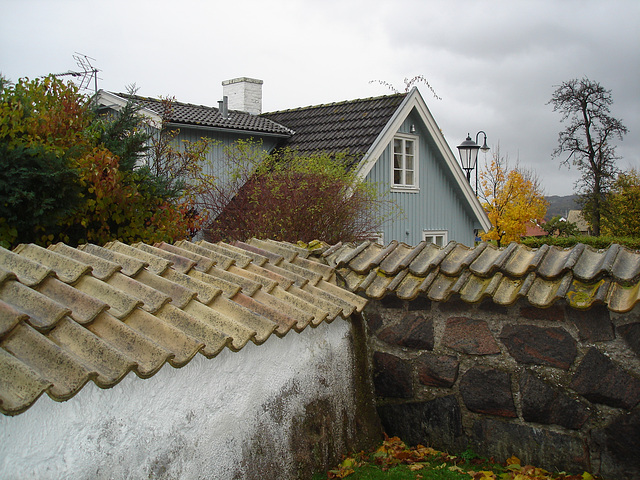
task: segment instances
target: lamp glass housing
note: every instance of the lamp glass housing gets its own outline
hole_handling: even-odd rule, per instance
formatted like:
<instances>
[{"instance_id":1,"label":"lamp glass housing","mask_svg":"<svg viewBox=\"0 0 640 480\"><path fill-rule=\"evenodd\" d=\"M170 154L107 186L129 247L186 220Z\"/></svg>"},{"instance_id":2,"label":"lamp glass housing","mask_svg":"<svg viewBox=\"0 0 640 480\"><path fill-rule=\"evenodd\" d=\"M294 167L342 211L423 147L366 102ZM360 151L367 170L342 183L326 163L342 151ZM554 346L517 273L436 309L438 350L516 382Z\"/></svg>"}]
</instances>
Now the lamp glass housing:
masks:
<instances>
[{"instance_id":1,"label":"lamp glass housing","mask_svg":"<svg viewBox=\"0 0 640 480\"><path fill-rule=\"evenodd\" d=\"M465 141L464 141L459 145L457 147L459 151L460 161L461 159L462 168L467 171L468 176L472 170L476 167L478 152L481 147L477 143L473 141L469 135L468 135ZM486 147L486 139L485 144L482 148Z\"/></svg>"}]
</instances>

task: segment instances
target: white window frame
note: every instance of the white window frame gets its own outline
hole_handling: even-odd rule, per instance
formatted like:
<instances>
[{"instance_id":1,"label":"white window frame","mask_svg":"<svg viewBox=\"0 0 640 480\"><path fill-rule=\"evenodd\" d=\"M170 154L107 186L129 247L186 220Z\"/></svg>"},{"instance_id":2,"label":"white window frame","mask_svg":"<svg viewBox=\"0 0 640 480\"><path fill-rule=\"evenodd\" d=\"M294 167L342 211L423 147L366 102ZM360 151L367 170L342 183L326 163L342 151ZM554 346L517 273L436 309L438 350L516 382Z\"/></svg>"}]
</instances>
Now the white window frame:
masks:
<instances>
[{"instance_id":1,"label":"white window frame","mask_svg":"<svg viewBox=\"0 0 640 480\"><path fill-rule=\"evenodd\" d=\"M382 245L384 248L384 233L382 232L376 232L372 233L363 239L369 241L372 243L377 243L378 245Z\"/></svg>"},{"instance_id":2,"label":"white window frame","mask_svg":"<svg viewBox=\"0 0 640 480\"><path fill-rule=\"evenodd\" d=\"M391 144L391 183L391 189L394 191L403 191L415 193L419 191L419 137L416 135L411 135L399 133L395 135ZM412 154L408 155L406 146L408 142L412 142L413 146ZM410 155L413 163L413 169L407 169L407 161ZM400 181L396 184L396 171L401 176ZM412 174L414 180L407 182L408 174ZM400 152L396 151L396 142L400 142ZM399 159L400 168L396 168L396 159Z\"/></svg>"},{"instance_id":3,"label":"white window frame","mask_svg":"<svg viewBox=\"0 0 640 480\"><path fill-rule=\"evenodd\" d=\"M382 232L377 232L369 237L368 240L369 240L374 243L379 245L384 246L384 233Z\"/></svg>"},{"instance_id":4,"label":"white window frame","mask_svg":"<svg viewBox=\"0 0 640 480\"><path fill-rule=\"evenodd\" d=\"M448 230L423 230L422 235L422 241L429 241L439 246L444 247L448 242ZM440 243L438 242L438 238L441 238Z\"/></svg>"}]
</instances>

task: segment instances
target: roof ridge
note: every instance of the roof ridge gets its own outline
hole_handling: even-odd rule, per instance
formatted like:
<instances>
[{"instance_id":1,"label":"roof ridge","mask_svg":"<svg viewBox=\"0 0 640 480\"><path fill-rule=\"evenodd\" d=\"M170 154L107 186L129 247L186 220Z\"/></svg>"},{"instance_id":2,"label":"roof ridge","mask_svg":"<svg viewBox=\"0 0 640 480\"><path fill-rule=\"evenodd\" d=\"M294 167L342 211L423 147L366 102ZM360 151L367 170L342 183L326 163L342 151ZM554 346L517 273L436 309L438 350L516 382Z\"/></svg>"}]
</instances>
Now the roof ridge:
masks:
<instances>
[{"instance_id":1,"label":"roof ridge","mask_svg":"<svg viewBox=\"0 0 640 480\"><path fill-rule=\"evenodd\" d=\"M169 119L171 123L190 126L201 126L228 130L247 131L268 134L273 134L286 137L293 135L294 131L282 124L265 116L255 115L241 110L229 109L228 114L224 117L218 107L179 101L174 97L166 98L171 104ZM163 113L163 98L158 98L126 93L107 92L126 100L132 100L142 107L152 111L159 116Z\"/></svg>"},{"instance_id":2,"label":"roof ridge","mask_svg":"<svg viewBox=\"0 0 640 480\"><path fill-rule=\"evenodd\" d=\"M372 97L358 98L349 100L345 100L322 104L304 106L281 110L266 112L259 115L266 116L274 114L295 112L298 111L329 107L361 102L376 101L387 98L398 97L406 97L410 92L403 92L399 93Z\"/></svg>"},{"instance_id":3,"label":"roof ridge","mask_svg":"<svg viewBox=\"0 0 640 480\"><path fill-rule=\"evenodd\" d=\"M213 106L209 106L201 104L197 104L186 102L182 102L175 99L175 97L160 98L128 94L123 93L109 92L124 98L130 98L135 100L139 100L150 101L161 103L165 100L171 101L171 103L184 106L193 107L212 109L218 110L218 108ZM238 111L241 113L245 113L249 115L248 113Z\"/></svg>"}]
</instances>

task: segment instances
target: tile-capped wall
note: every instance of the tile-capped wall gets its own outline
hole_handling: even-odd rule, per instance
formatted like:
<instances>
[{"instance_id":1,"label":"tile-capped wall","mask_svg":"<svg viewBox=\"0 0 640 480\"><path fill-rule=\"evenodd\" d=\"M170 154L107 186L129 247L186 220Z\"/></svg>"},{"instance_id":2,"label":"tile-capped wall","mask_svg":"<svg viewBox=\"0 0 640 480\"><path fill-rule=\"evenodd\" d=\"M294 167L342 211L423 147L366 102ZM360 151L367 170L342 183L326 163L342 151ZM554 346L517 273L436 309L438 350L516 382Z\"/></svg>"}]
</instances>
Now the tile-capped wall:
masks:
<instances>
[{"instance_id":1,"label":"tile-capped wall","mask_svg":"<svg viewBox=\"0 0 640 480\"><path fill-rule=\"evenodd\" d=\"M484 242L473 248L452 242L443 248L424 242L414 247L393 241L386 247L368 242L327 247L321 253L350 290L373 300L364 311L369 329L369 345L380 416L389 434L396 434L409 441L462 452L470 443L479 452L504 460L514 454L528 462L554 468L599 473L608 478L640 478L640 437L640 315L640 253L615 244L603 251L579 244L567 250L547 245L535 250L515 243L500 249Z\"/></svg>"},{"instance_id":2,"label":"tile-capped wall","mask_svg":"<svg viewBox=\"0 0 640 480\"><path fill-rule=\"evenodd\" d=\"M514 243L502 250L483 242L473 249L453 241L443 248L423 242L413 248L395 241L385 247L368 242L357 245L349 244L327 249L323 254L326 261L336 268L336 272L344 281L348 289L373 299L379 299L391 292L403 301L422 297L445 303L452 295L468 303L475 303L490 297L497 305L511 305L523 297L534 307L544 308L552 306L557 300L564 300L576 309L587 309L594 305L607 305L613 312L629 312L640 300L640 253L630 251L618 245L613 245L606 250L596 250L581 244L569 249L545 245L537 250Z\"/></svg>"},{"instance_id":3,"label":"tile-capped wall","mask_svg":"<svg viewBox=\"0 0 640 480\"><path fill-rule=\"evenodd\" d=\"M342 452L369 448L369 444L361 443L367 415L356 407L355 369L349 322L337 321L278 338L273 336L263 345L248 344L238 353L225 348L213 360L199 354L179 370L166 365L149 379L143 380L132 374L126 375L115 387L104 390L90 383L66 402L58 403L42 397L25 413L14 416L0 415L0 438L1 478L73 479L153 478L180 479L275 478L308 480L313 473L331 468L339 463ZM372 442L379 436L367 430Z\"/></svg>"},{"instance_id":4,"label":"tile-capped wall","mask_svg":"<svg viewBox=\"0 0 640 480\"><path fill-rule=\"evenodd\" d=\"M365 300L336 286L333 268L307 259L308 253L302 248L255 241L253 245L238 242L234 245L190 242L126 245L116 241L102 247L88 244L73 248L61 243L45 248L34 245L20 245L13 252L0 248L0 268L4 273L0 287L0 306L4 312L3 328L0 334L0 411L7 416L23 413L45 392L55 400L64 401L76 394L90 380L104 388L114 387L130 370L143 378L151 377L166 363L180 368L199 353L211 359L227 348L237 352L250 342L260 345L273 335L283 337L292 330L297 332L362 310ZM263 249L270 244L276 253Z\"/></svg>"},{"instance_id":5,"label":"tile-capped wall","mask_svg":"<svg viewBox=\"0 0 640 480\"><path fill-rule=\"evenodd\" d=\"M368 376L361 352L364 340L357 320L367 300L337 286L333 268L309 258L307 251L293 245L259 241L211 244L203 241L148 245L112 242L104 246L84 245L76 249L60 243L47 248L24 244L11 251L0 248L0 405L1 457L0 476L10 478L200 478L204 475L214 478L308 478L312 472L330 469L344 451L366 448L380 436L379 421L369 400L362 397Z\"/></svg>"}]
</instances>

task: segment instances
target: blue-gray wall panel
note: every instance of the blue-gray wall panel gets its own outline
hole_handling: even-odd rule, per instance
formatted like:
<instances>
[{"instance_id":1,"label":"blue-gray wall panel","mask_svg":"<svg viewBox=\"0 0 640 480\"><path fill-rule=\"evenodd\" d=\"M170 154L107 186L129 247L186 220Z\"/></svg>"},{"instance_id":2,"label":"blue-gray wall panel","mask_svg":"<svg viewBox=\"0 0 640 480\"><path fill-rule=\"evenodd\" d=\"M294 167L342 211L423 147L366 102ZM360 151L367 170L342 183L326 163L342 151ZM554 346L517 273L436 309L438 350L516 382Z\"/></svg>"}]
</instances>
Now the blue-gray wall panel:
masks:
<instances>
[{"instance_id":1,"label":"blue-gray wall panel","mask_svg":"<svg viewBox=\"0 0 640 480\"><path fill-rule=\"evenodd\" d=\"M419 137L419 189L418 193L408 192L397 192L390 189L391 179L391 145L387 147L366 178L377 184L383 193L387 192L390 199L402 209L403 213L384 227L384 241L387 245L392 239L415 245L421 241L423 230L447 230L449 239L472 246L475 239L474 230L480 227L470 213L462 192L445 163L443 156L431 141L427 141L431 137L415 112L406 119L399 131L403 133L409 133L412 124L416 129L416 133Z\"/></svg>"},{"instance_id":2,"label":"blue-gray wall panel","mask_svg":"<svg viewBox=\"0 0 640 480\"><path fill-rule=\"evenodd\" d=\"M248 140L252 139L257 142L262 140L261 148L268 152L272 150L276 145L277 139L268 137L260 139L259 137L226 132L208 132L200 129L184 128L180 128L179 134L174 141L178 144L182 144L182 141L195 142L203 138L205 138L211 141L210 148L206 156L207 163L206 174L212 174L218 179L224 181L229 172L229 167L225 161L225 149L231 146L239 140Z\"/></svg>"}]
</instances>

